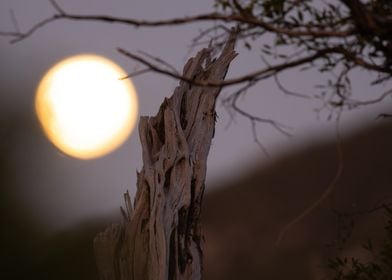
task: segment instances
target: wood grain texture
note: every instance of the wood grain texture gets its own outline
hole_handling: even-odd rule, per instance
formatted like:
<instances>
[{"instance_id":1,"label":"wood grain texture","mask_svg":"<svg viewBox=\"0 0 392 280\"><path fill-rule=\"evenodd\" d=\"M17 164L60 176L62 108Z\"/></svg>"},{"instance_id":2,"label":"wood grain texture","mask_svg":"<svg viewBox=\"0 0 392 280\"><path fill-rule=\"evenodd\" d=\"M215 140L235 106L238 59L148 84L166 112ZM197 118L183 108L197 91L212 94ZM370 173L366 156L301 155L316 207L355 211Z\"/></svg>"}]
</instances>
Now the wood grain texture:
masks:
<instances>
[{"instance_id":1,"label":"wood grain texture","mask_svg":"<svg viewBox=\"0 0 392 280\"><path fill-rule=\"evenodd\" d=\"M143 156L143 168L138 174L136 195L133 208L128 192L125 196L126 210L122 210L124 218L123 223L113 225L97 235L94 241L96 259L100 280L159 280L202 279L202 246L203 241L200 225L200 213L205 184L207 158L214 133L216 116L214 107L221 88L215 87L199 87L187 82L181 81L172 96L165 99L155 117L140 117L139 130ZM224 80L230 63L235 57L235 35L232 34L219 56L215 60L211 58L212 49L208 48L202 50L187 62L182 75L196 81L208 81L219 82Z\"/></svg>"}]
</instances>

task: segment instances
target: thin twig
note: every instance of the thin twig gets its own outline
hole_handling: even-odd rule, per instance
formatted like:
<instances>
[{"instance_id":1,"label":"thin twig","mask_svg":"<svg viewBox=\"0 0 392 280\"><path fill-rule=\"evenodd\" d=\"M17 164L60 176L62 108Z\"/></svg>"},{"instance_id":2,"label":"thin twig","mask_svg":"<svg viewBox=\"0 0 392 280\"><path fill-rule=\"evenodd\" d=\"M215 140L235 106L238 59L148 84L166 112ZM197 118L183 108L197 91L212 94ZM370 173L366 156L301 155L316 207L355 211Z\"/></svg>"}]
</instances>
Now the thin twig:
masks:
<instances>
[{"instance_id":1,"label":"thin twig","mask_svg":"<svg viewBox=\"0 0 392 280\"><path fill-rule=\"evenodd\" d=\"M335 187L343 172L343 152L342 143L339 126L340 124L340 119L341 111L339 111L336 120L336 138L337 158L338 164L336 172L332 180L328 185L319 198L310 205L301 213L293 219L286 224L281 230L276 241L276 246L279 246L288 231L295 225L301 221L306 217L324 202L327 197L331 194Z\"/></svg>"},{"instance_id":2,"label":"thin twig","mask_svg":"<svg viewBox=\"0 0 392 280\"><path fill-rule=\"evenodd\" d=\"M122 80L134 77L148 72L151 72L151 69L143 69L141 70L135 71L126 75L126 76L120 78L120 80Z\"/></svg>"},{"instance_id":3,"label":"thin twig","mask_svg":"<svg viewBox=\"0 0 392 280\"><path fill-rule=\"evenodd\" d=\"M382 113L378 115L376 119L379 119L392 118L392 114Z\"/></svg>"},{"instance_id":4,"label":"thin twig","mask_svg":"<svg viewBox=\"0 0 392 280\"><path fill-rule=\"evenodd\" d=\"M9 36L16 37L9 42L12 44L18 42L30 36L36 31L46 25L60 18L60 16L55 15L51 17L43 20L38 23L30 28L27 32L23 33L15 32L4 32L0 31L0 34L6 34L6 36ZM10 34L15 34L13 35Z\"/></svg>"},{"instance_id":5,"label":"thin twig","mask_svg":"<svg viewBox=\"0 0 392 280\"><path fill-rule=\"evenodd\" d=\"M13 43L24 39L32 34L38 29L52 22L60 20L87 21L98 21L110 23L124 24L136 27L153 27L191 24L196 22L211 21L216 21L247 24L251 26L259 27L273 33L282 34L293 37L303 36L320 37L334 37L343 38L354 34L354 29L350 28L346 30L337 30L321 28L315 28L311 26L306 26L299 28L286 28L271 24L260 19L237 14L228 15L215 12L163 20L159 20L153 21L102 15L93 15L71 14L64 11L55 0L49 0L50 3L58 13L39 22L24 33L17 32Z\"/></svg>"},{"instance_id":6,"label":"thin twig","mask_svg":"<svg viewBox=\"0 0 392 280\"><path fill-rule=\"evenodd\" d=\"M240 95L241 94L236 94L238 95L235 95L232 101L232 108L238 113L247 118L252 122L257 122L264 123L268 124L274 128L279 132L284 135L288 137L292 136L293 135L286 130L290 129L292 128L286 125L275 121L271 119L262 118L251 114L246 111L245 111L238 106L237 102Z\"/></svg>"},{"instance_id":7,"label":"thin twig","mask_svg":"<svg viewBox=\"0 0 392 280\"><path fill-rule=\"evenodd\" d=\"M17 33L20 33L20 30L18 22L15 14L13 9L11 9L10 12L11 20L14 27Z\"/></svg>"},{"instance_id":8,"label":"thin twig","mask_svg":"<svg viewBox=\"0 0 392 280\"><path fill-rule=\"evenodd\" d=\"M356 106L361 106L372 105L378 103L382 101L387 97L392 95L392 89L390 89L377 98L369 100L360 100L350 99L346 99L345 103Z\"/></svg>"},{"instance_id":9,"label":"thin twig","mask_svg":"<svg viewBox=\"0 0 392 280\"><path fill-rule=\"evenodd\" d=\"M258 145L261 150L265 155L267 158L271 158L270 157L269 153L267 149L262 143L259 139L258 134L257 136L256 121L252 120L251 121L251 125L253 138L255 143Z\"/></svg>"},{"instance_id":10,"label":"thin twig","mask_svg":"<svg viewBox=\"0 0 392 280\"><path fill-rule=\"evenodd\" d=\"M230 29L226 27L223 25L215 25L211 27L204 30L201 30L197 36L192 39L191 47L194 47L195 44L199 43L201 39L202 39L206 36L212 32L216 32L219 29L221 29L226 32L226 34L230 33Z\"/></svg>"},{"instance_id":11,"label":"thin twig","mask_svg":"<svg viewBox=\"0 0 392 280\"><path fill-rule=\"evenodd\" d=\"M281 91L287 95L303 98L310 99L310 97L304 94L299 93L289 90L283 86L278 77L278 75L275 75L273 76L276 84Z\"/></svg>"},{"instance_id":12,"label":"thin twig","mask_svg":"<svg viewBox=\"0 0 392 280\"><path fill-rule=\"evenodd\" d=\"M116 49L122 54L128 57L141 63L155 72L163 74L179 80L181 80L197 86L212 87L224 87L251 81L264 79L269 77L275 74L298 66L312 62L317 59L323 57L328 54L336 52L336 48L328 48L320 50L311 55L300 58L296 60L275 65L255 71L245 75L235 78L226 80L221 82L205 81L200 81L194 80L161 68L153 64L142 57L135 54L127 51L121 48Z\"/></svg>"},{"instance_id":13,"label":"thin twig","mask_svg":"<svg viewBox=\"0 0 392 280\"><path fill-rule=\"evenodd\" d=\"M155 61L158 63L163 65L167 67L173 71L173 73L177 73L178 75L178 72L176 68L164 60L160 58L147 53L143 51L138 51L138 52Z\"/></svg>"},{"instance_id":14,"label":"thin twig","mask_svg":"<svg viewBox=\"0 0 392 280\"><path fill-rule=\"evenodd\" d=\"M266 157L270 158L268 151L259 139L257 132L256 123L265 123L270 125L279 132L289 137L293 136L286 130L291 128L283 124L277 122L270 119L263 118L250 114L243 110L237 105L238 99L240 96L244 97L247 90L253 86L259 81L255 80L250 82L233 93L229 96L222 100L222 104L223 104L228 113L230 118L228 123L225 127L226 130L230 124L234 121L234 113L238 113L250 121L252 134L254 142L258 145L261 150L266 156Z\"/></svg>"},{"instance_id":15,"label":"thin twig","mask_svg":"<svg viewBox=\"0 0 392 280\"><path fill-rule=\"evenodd\" d=\"M66 15L65 11L61 8L59 4L54 0L49 0L49 1L55 10L61 15Z\"/></svg>"}]
</instances>

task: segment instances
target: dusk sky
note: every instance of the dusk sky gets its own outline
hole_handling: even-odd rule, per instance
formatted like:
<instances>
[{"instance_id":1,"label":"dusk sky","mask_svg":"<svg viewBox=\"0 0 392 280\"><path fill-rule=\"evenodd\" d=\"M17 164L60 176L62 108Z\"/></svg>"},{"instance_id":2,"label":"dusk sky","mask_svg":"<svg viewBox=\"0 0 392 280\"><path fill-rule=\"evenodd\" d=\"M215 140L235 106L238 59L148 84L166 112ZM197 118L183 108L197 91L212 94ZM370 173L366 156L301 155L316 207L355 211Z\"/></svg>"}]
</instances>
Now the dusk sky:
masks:
<instances>
[{"instance_id":1,"label":"dusk sky","mask_svg":"<svg viewBox=\"0 0 392 280\"><path fill-rule=\"evenodd\" d=\"M23 199L28 207L43 217L43 221L55 228L64 227L89 219L113 214L122 203L122 195L128 188L133 196L135 192L136 173L142 166L140 146L137 129L119 149L102 158L84 161L67 157L58 152L45 137L38 124L33 108L35 90L44 73L59 60L75 54L90 53L102 55L113 60L130 73L141 66L117 52L117 46L133 52L141 50L164 59L180 70L190 56L194 55L200 47L190 48L191 41L203 27L208 27L211 23L195 24L178 27L138 28L122 25L93 22L74 22L62 20L48 25L16 44L9 44L10 38L0 36L0 119L18 119L16 140L8 152L10 156L10 166L19 173L23 188L17 191L24 194ZM267 125L260 125L258 129L260 140L269 151L271 158L267 158L253 141L249 121L237 115L232 123L230 117L218 101L217 107L218 119L215 137L210 151L207 182L228 181L256 161L268 162L274 160L286 151L326 137L333 138L333 122L326 122L327 114L322 114L319 119L314 111L321 104L316 100L306 100L284 95L271 80L259 84L249 91L241 103L242 108L262 117L271 118L292 127L293 138L289 139ZM102 14L139 19L165 19L207 12L213 10L213 1L169 0L164 1L140 0L131 1L119 0L112 1L58 0L59 5L67 12L86 14ZM15 15L19 28L23 31L55 12L48 1L2 0L0 4L0 31L15 31L11 13ZM170 78L152 73L133 78L138 93L140 115L155 115L164 97L171 95L178 82ZM388 113L391 104L390 99L380 106L344 113L342 120L343 135L349 134L349 127L362 127L374 123L378 113ZM280 77L291 89L312 96L315 92L314 85L321 83L324 78L315 73L303 73L291 72ZM239 55L232 64L228 77L245 74L261 66L257 49L251 53L238 43L237 50ZM353 90L359 98L366 97L370 89L366 73L355 73ZM0 137L7 137L8 128L1 128ZM224 88L222 96L231 92L234 88ZM12 127L13 123L5 126Z\"/></svg>"}]
</instances>

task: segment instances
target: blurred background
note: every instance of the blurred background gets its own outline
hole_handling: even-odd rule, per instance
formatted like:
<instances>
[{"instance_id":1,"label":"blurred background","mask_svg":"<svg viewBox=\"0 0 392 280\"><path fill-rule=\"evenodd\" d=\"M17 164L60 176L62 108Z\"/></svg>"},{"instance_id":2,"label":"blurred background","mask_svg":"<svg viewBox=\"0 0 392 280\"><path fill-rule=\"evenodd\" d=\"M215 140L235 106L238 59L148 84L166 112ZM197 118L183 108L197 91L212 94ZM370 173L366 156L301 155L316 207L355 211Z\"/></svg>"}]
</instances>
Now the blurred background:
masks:
<instances>
[{"instance_id":1,"label":"blurred background","mask_svg":"<svg viewBox=\"0 0 392 280\"><path fill-rule=\"evenodd\" d=\"M216 106L219 118L208 164L207 189L203 221L206 235L206 279L238 279L239 275L246 279L285 279L289 276L298 275L298 279L313 279L324 269L322 265L339 238L338 217L332 210L357 211L370 208L389 199L392 175L391 152L392 128L390 120L375 120L380 113L391 113L392 105L390 99L378 105L343 113L341 121L341 129L344 140L344 173L330 199L306 219L289 232L279 248L272 246L282 226L302 210L321 193L336 172L337 162L334 123L327 121L327 115L317 115L313 110L321 105L315 100L306 100L283 95L273 82L264 82L252 89L241 104L248 111L284 123L293 128L294 137L288 139L271 127L260 125L258 129L259 137L272 156L268 159L254 142L248 121L238 116L230 117L220 103ZM34 112L33 102L36 88L44 73L54 64L65 57L82 53L93 53L109 57L131 73L138 65L115 51L118 46L133 51L142 50L164 59L181 70L187 59L199 49L191 47L191 40L208 24L197 24L178 27L140 28L100 23L60 21L44 27L21 42L10 44L8 37L0 37L0 188L1 227L0 236L1 279L76 279L96 279L95 265L92 250L93 236L107 225L119 219L119 207L122 203L122 194L127 190L135 195L136 171L142 168L140 144L136 130L119 149L100 159L84 161L64 156L49 142L41 130ZM161 19L202 13L213 10L213 1L155 1L149 0L139 1L70 0L58 2L66 11L84 14L104 14L142 19ZM19 28L23 31L55 12L48 1L2 0L0 4L0 30L13 31L15 27L11 15L15 15ZM139 111L141 115L155 115L164 97L170 96L178 81L151 73L133 79L139 98ZM383 214L366 215L360 220L350 219L343 222L355 225L351 244L371 234L380 235L382 231ZM290 73L281 77L293 90L312 95L315 86L323 78L314 73ZM238 76L258 67L255 54L238 45L237 50L240 54L232 64L228 77ZM360 97L366 97L371 89L365 73L357 73L353 90ZM345 244L345 250L354 251L357 245ZM221 95L229 94L234 89L226 88ZM280 269L284 263L287 270Z\"/></svg>"}]
</instances>

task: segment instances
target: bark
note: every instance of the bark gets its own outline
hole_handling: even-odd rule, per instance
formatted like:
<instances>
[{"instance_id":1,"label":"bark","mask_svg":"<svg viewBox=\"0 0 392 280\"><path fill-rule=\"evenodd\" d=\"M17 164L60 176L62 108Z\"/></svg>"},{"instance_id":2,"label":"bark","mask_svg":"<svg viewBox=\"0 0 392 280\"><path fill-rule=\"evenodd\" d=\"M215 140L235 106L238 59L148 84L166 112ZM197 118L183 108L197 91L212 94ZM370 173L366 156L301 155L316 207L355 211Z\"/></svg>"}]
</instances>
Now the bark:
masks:
<instances>
[{"instance_id":1,"label":"bark","mask_svg":"<svg viewBox=\"0 0 392 280\"><path fill-rule=\"evenodd\" d=\"M155 117L140 117L139 131L143 155L143 168L137 175L137 191L133 207L128 193L125 194L125 210L122 210L124 218L122 223L112 225L95 237L94 244L98 272L101 280L159 280L202 279L202 247L203 239L200 226L200 213L205 184L207 158L214 133L216 117L215 108L216 99L221 91L218 87L198 87L182 80L171 97L165 99ZM186 63L183 72L184 76L196 81L220 82L224 80L230 63L236 55L234 48L236 35L232 34L219 57L212 59L210 48L204 49Z\"/></svg>"}]
</instances>

